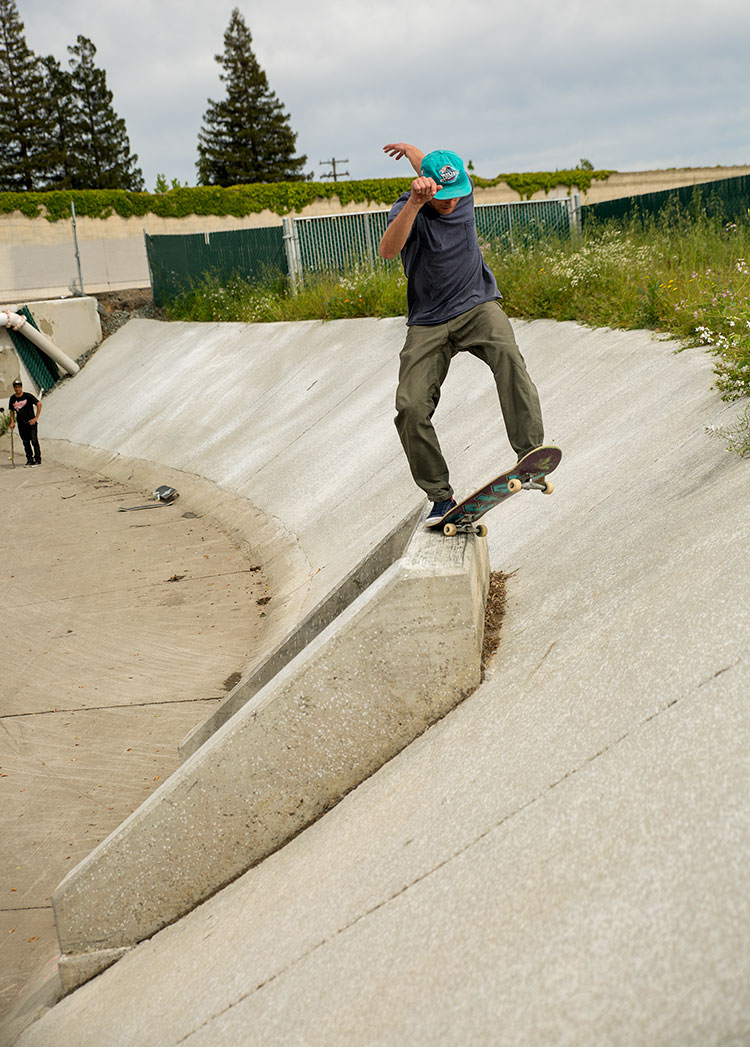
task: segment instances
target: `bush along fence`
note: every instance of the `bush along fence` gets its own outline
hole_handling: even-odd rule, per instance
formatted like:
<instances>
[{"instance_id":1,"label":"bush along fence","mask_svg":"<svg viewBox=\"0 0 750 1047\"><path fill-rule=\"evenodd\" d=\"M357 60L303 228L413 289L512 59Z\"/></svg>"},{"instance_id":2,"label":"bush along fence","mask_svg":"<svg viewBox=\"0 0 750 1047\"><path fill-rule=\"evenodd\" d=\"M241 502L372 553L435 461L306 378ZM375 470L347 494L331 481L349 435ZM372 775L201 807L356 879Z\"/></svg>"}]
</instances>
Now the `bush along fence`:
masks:
<instances>
[{"instance_id":1,"label":"bush along fence","mask_svg":"<svg viewBox=\"0 0 750 1047\"><path fill-rule=\"evenodd\" d=\"M387 223L388 210L301 218L287 215L281 226L200 234L144 235L155 303L162 307L208 278L222 283L238 277L250 282L286 274L293 292L304 284L306 274L317 272L346 272L363 265L386 264L379 258L378 247ZM477 229L481 241L491 243L500 241L512 247L540 241L551 234L570 236L578 229L580 208L578 195L558 199L499 204L477 205L475 209Z\"/></svg>"}]
</instances>

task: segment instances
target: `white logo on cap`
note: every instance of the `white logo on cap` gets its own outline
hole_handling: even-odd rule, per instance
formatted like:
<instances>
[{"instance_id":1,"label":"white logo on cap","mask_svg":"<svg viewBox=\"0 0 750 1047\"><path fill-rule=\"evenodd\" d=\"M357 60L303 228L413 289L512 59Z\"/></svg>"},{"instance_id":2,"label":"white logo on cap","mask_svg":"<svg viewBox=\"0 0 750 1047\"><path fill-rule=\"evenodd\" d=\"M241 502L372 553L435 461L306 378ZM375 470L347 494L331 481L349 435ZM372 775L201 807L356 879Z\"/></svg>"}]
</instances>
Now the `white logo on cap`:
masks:
<instances>
[{"instance_id":1,"label":"white logo on cap","mask_svg":"<svg viewBox=\"0 0 750 1047\"><path fill-rule=\"evenodd\" d=\"M448 164L441 168L439 172L440 180L442 184L450 184L456 181L459 176L459 171L455 168Z\"/></svg>"}]
</instances>

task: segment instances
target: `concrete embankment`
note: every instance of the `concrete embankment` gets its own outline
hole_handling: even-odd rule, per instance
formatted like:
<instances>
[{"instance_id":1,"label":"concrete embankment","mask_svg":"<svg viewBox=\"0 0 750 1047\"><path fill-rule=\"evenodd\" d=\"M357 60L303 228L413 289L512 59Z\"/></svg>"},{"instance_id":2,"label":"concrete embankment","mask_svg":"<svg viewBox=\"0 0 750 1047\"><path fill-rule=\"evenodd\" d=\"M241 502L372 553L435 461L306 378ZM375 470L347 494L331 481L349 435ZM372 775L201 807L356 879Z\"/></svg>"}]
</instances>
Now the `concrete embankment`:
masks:
<instances>
[{"instance_id":1,"label":"concrete embankment","mask_svg":"<svg viewBox=\"0 0 750 1047\"><path fill-rule=\"evenodd\" d=\"M542 394L548 438L565 449L552 498L520 495L488 517L490 562L510 576L502 644L479 688L287 844L60 1002L20 1037L20 1047L121 1044L352 1043L588 1045L648 1043L677 1047L741 1043L750 1023L746 947L750 924L747 884L748 687L750 489L746 464L703 430L737 413L711 390L710 358L638 332L596 331L542 321L515 325L522 350ZM402 325L393 320L301 325L163 325L134 321L108 343L76 379L49 398L50 436L196 474L256 506L296 543L309 569L298 584L290 630L320 605L420 502L410 483L390 419ZM455 362L435 419L460 492L475 487L509 457L489 376L476 360L461 357ZM176 771L174 789L226 739L240 740L254 702L264 716L263 688ZM314 659L336 619L269 683L278 695L297 662ZM355 628L367 590L339 616L341 628ZM415 651L416 680L426 656Z\"/></svg>"}]
</instances>

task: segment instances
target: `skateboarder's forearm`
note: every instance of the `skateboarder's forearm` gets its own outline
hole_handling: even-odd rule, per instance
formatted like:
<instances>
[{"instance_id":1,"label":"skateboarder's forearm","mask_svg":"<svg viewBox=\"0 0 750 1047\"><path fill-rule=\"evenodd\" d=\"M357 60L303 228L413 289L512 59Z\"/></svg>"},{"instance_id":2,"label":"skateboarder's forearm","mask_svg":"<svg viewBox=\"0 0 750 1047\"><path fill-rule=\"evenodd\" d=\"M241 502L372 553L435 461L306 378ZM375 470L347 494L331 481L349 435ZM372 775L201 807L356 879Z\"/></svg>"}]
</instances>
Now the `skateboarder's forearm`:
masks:
<instances>
[{"instance_id":1,"label":"skateboarder's forearm","mask_svg":"<svg viewBox=\"0 0 750 1047\"><path fill-rule=\"evenodd\" d=\"M404 155L409 160L417 175L421 175L421 166L425 153L413 145L408 143L391 143L383 147L384 151L395 159L401 159Z\"/></svg>"},{"instance_id":2,"label":"skateboarder's forearm","mask_svg":"<svg viewBox=\"0 0 750 1047\"><path fill-rule=\"evenodd\" d=\"M398 256L406 243L417 215L426 202L432 199L439 190L439 186L433 179L420 176L412 182L410 196L402 209L388 227L380 243L379 252L384 259L392 259Z\"/></svg>"},{"instance_id":3,"label":"skateboarder's forearm","mask_svg":"<svg viewBox=\"0 0 750 1047\"><path fill-rule=\"evenodd\" d=\"M395 259L400 253L408 238L417 215L422 205L410 199L404 206L397 216L388 227L381 240L379 247L379 254L385 259Z\"/></svg>"}]
</instances>

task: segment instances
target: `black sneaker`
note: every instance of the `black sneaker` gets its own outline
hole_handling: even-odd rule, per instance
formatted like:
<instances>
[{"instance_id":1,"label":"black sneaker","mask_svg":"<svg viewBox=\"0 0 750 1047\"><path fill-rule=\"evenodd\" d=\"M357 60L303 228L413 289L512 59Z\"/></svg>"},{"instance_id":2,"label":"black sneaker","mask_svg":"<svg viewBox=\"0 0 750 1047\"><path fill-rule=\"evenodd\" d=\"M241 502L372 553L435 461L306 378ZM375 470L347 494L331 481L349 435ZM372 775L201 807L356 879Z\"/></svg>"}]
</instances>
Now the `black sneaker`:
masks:
<instances>
[{"instance_id":1,"label":"black sneaker","mask_svg":"<svg viewBox=\"0 0 750 1047\"><path fill-rule=\"evenodd\" d=\"M457 505L453 497L443 501L435 502L425 522L425 526L429 527L438 523L442 518L446 514Z\"/></svg>"}]
</instances>

